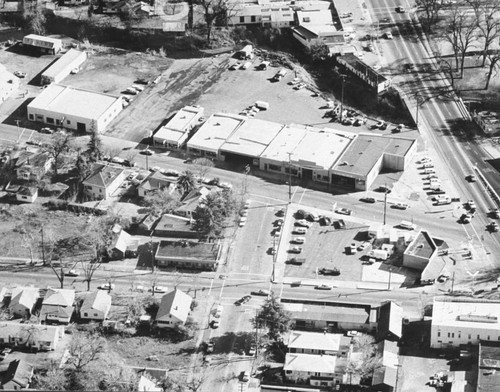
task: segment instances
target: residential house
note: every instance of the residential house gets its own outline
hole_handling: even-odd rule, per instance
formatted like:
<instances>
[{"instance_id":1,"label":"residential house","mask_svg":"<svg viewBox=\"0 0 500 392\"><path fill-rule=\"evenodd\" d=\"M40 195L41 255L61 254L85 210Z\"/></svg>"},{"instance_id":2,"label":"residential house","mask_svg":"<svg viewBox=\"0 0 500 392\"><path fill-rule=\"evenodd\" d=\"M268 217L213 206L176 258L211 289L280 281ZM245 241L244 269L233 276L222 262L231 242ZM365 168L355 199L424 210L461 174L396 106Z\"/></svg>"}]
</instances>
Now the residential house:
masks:
<instances>
[{"instance_id":1,"label":"residential house","mask_svg":"<svg viewBox=\"0 0 500 392\"><path fill-rule=\"evenodd\" d=\"M430 344L431 348L443 349L446 348L456 348L462 345L479 345L481 340L490 341L500 341L500 301L496 300L476 299L464 297L434 297L430 339Z\"/></svg>"},{"instance_id":2,"label":"residential house","mask_svg":"<svg viewBox=\"0 0 500 392\"><path fill-rule=\"evenodd\" d=\"M166 294L162 297L156 318L156 324L158 328L167 329L172 329L185 324L191 310L192 297L185 293L177 289L176 289Z\"/></svg>"},{"instance_id":3,"label":"residential house","mask_svg":"<svg viewBox=\"0 0 500 392\"><path fill-rule=\"evenodd\" d=\"M125 172L123 168L113 165L95 164L92 172L82 183L84 188L84 192L87 197L92 200L104 200L109 199L114 192L118 189L125 179Z\"/></svg>"},{"instance_id":4,"label":"residential house","mask_svg":"<svg viewBox=\"0 0 500 392\"><path fill-rule=\"evenodd\" d=\"M20 317L28 319L30 317L34 307L39 297L39 289L31 287L26 287L22 288L13 288L11 298L9 305L9 312L12 316L16 317Z\"/></svg>"},{"instance_id":5,"label":"residential house","mask_svg":"<svg viewBox=\"0 0 500 392\"><path fill-rule=\"evenodd\" d=\"M482 111L480 112L473 112L472 118L477 125L482 129L485 134L489 135L498 134L500 131L500 112Z\"/></svg>"},{"instance_id":6,"label":"residential house","mask_svg":"<svg viewBox=\"0 0 500 392\"><path fill-rule=\"evenodd\" d=\"M343 362L341 358L333 355L319 355L309 354L287 353L285 357L284 371L286 380L293 383L308 384L312 386L331 387L342 382L344 372L337 368L337 362Z\"/></svg>"},{"instance_id":7,"label":"residential house","mask_svg":"<svg viewBox=\"0 0 500 392\"><path fill-rule=\"evenodd\" d=\"M377 327L377 336L378 340L385 340L398 341L402 336L403 311L402 307L391 301L387 301L381 305L378 310Z\"/></svg>"},{"instance_id":8,"label":"residential house","mask_svg":"<svg viewBox=\"0 0 500 392\"><path fill-rule=\"evenodd\" d=\"M209 270L214 271L217 267L220 254L220 243L206 243L182 240L177 241L160 241L155 257L155 261L159 267L167 267L172 266L178 268Z\"/></svg>"},{"instance_id":9,"label":"residential house","mask_svg":"<svg viewBox=\"0 0 500 392\"><path fill-rule=\"evenodd\" d=\"M96 290L90 294L86 296L80 308L80 318L84 320L91 320L104 321L107 317L111 307L112 299L110 295L106 291L100 290Z\"/></svg>"},{"instance_id":10,"label":"residential house","mask_svg":"<svg viewBox=\"0 0 500 392\"><path fill-rule=\"evenodd\" d=\"M38 188L35 187L23 186L21 187L20 187L16 194L16 200L23 202L32 203L37 199L38 195Z\"/></svg>"},{"instance_id":11,"label":"residential house","mask_svg":"<svg viewBox=\"0 0 500 392\"><path fill-rule=\"evenodd\" d=\"M169 370L157 368L146 368L132 367L133 370L138 374L140 378L138 384L138 391L141 392L145 391L152 392L160 392L164 390L158 387L158 382L166 378Z\"/></svg>"},{"instance_id":12,"label":"residential house","mask_svg":"<svg viewBox=\"0 0 500 392\"><path fill-rule=\"evenodd\" d=\"M209 192L210 194L210 189L203 187L198 188L200 189L195 189L190 192L184 197L182 201L182 205L173 212L178 215L190 218L198 206L203 203L204 199Z\"/></svg>"},{"instance_id":13,"label":"residential house","mask_svg":"<svg viewBox=\"0 0 500 392\"><path fill-rule=\"evenodd\" d=\"M138 391L141 392L162 392L165 390L161 387L156 385L158 384L147 377L142 375L141 375L139 379L138 386Z\"/></svg>"},{"instance_id":14,"label":"residential house","mask_svg":"<svg viewBox=\"0 0 500 392\"><path fill-rule=\"evenodd\" d=\"M397 343L385 340L379 343L377 347L377 352L381 359L380 363L375 367L372 382L372 390L379 392L393 392L397 384L397 380L399 365Z\"/></svg>"},{"instance_id":15,"label":"residential house","mask_svg":"<svg viewBox=\"0 0 500 392\"><path fill-rule=\"evenodd\" d=\"M55 289L49 288L46 293L43 300L40 315L41 320L47 323L53 322L67 324L69 323L74 310L75 291L71 289Z\"/></svg>"},{"instance_id":16,"label":"residential house","mask_svg":"<svg viewBox=\"0 0 500 392\"><path fill-rule=\"evenodd\" d=\"M112 230L112 239L111 244L109 248L108 255L111 260L121 260L125 258L127 249L132 246L135 241L132 236L125 231L120 225L116 224Z\"/></svg>"},{"instance_id":17,"label":"residential house","mask_svg":"<svg viewBox=\"0 0 500 392\"><path fill-rule=\"evenodd\" d=\"M138 225L138 229L143 232L147 234L151 234L156 223L159 219L160 218L152 214L148 214L142 219Z\"/></svg>"},{"instance_id":18,"label":"residential house","mask_svg":"<svg viewBox=\"0 0 500 392\"><path fill-rule=\"evenodd\" d=\"M26 347L37 350L48 351L57 349L58 344L64 335L64 327L60 326L55 326L35 324L30 324L14 322L0 322L0 346L21 347Z\"/></svg>"},{"instance_id":19,"label":"residential house","mask_svg":"<svg viewBox=\"0 0 500 392\"><path fill-rule=\"evenodd\" d=\"M0 390L17 390L28 389L30 385L34 372L34 367L22 359L18 359L9 362L0 364Z\"/></svg>"},{"instance_id":20,"label":"residential house","mask_svg":"<svg viewBox=\"0 0 500 392\"><path fill-rule=\"evenodd\" d=\"M321 355L333 355L346 357L349 352L351 342L350 338L340 334L323 333L299 331L295 330L290 332L286 340L286 344L290 353L297 353Z\"/></svg>"},{"instance_id":21,"label":"residential house","mask_svg":"<svg viewBox=\"0 0 500 392\"><path fill-rule=\"evenodd\" d=\"M153 192L159 190L167 191L168 193L172 193L176 188L176 180L169 178L159 172L155 171L147 176L137 187L138 197L145 197L149 192Z\"/></svg>"},{"instance_id":22,"label":"residential house","mask_svg":"<svg viewBox=\"0 0 500 392\"><path fill-rule=\"evenodd\" d=\"M168 214L164 214L160 219L157 224L154 230L154 236L177 238L195 238L199 235L196 231L192 230L192 223L191 219L186 218L179 216Z\"/></svg>"},{"instance_id":23,"label":"residential house","mask_svg":"<svg viewBox=\"0 0 500 392\"><path fill-rule=\"evenodd\" d=\"M22 152L17 159L15 164L16 176L18 180L33 182L39 181L50 169L53 160L48 153L38 153L27 150Z\"/></svg>"}]
</instances>

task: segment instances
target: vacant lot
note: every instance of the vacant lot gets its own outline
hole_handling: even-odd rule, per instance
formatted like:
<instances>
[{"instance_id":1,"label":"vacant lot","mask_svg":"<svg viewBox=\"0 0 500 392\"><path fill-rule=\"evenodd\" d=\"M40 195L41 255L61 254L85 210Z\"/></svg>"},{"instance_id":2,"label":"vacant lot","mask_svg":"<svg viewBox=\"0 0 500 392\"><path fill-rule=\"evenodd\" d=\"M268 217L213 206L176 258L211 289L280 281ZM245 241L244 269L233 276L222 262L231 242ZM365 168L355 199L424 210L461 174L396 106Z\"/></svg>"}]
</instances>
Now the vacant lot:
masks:
<instances>
[{"instance_id":1,"label":"vacant lot","mask_svg":"<svg viewBox=\"0 0 500 392\"><path fill-rule=\"evenodd\" d=\"M290 247L295 246L303 246L303 251L297 255L290 253L288 257L296 257L305 258L306 262L301 266L287 265L284 276L293 277L312 278L316 277L316 270L320 268L331 268L336 267L341 270L341 280L348 280L357 281L361 280L362 266L362 262L358 259L368 251L366 250L353 255L347 255L344 248L354 242L358 247L366 238L365 233L368 227L346 221L345 229L338 229L334 226L322 226L317 223L313 224L304 237L306 238L305 244L301 245L297 245L290 243L293 237L297 237L299 235L286 234L290 237L283 244ZM333 279L339 279L335 277L330 277Z\"/></svg>"}]
</instances>

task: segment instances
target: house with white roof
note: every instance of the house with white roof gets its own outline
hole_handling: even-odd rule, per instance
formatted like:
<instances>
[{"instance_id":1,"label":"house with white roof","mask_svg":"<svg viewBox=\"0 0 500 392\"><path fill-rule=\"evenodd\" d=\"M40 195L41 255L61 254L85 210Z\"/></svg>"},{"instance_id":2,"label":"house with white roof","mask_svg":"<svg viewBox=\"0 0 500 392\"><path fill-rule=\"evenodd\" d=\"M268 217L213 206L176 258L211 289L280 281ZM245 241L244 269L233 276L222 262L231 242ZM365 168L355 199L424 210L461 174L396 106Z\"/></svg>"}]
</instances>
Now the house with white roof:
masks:
<instances>
[{"instance_id":1,"label":"house with white roof","mask_svg":"<svg viewBox=\"0 0 500 392\"><path fill-rule=\"evenodd\" d=\"M338 383L341 383L343 379L343 370L337 369L338 363L344 362L342 359L332 355L322 355L291 353L287 353L285 359L284 370L286 381L296 383L306 383L312 386L330 387Z\"/></svg>"},{"instance_id":2,"label":"house with white roof","mask_svg":"<svg viewBox=\"0 0 500 392\"><path fill-rule=\"evenodd\" d=\"M84 320L104 321L107 317L111 308L112 300L111 296L107 292L103 290L96 290L84 298L84 300L80 308L80 318Z\"/></svg>"},{"instance_id":3,"label":"house with white roof","mask_svg":"<svg viewBox=\"0 0 500 392\"><path fill-rule=\"evenodd\" d=\"M43 36L35 34L30 34L23 37L23 46L27 49L31 49L36 50L41 53L51 54L53 55L57 53L62 49L63 45L63 40L59 39Z\"/></svg>"},{"instance_id":4,"label":"house with white roof","mask_svg":"<svg viewBox=\"0 0 500 392\"><path fill-rule=\"evenodd\" d=\"M275 28L282 28L291 26L294 22L294 12L289 3L283 2L259 2L258 4L238 3L233 12L234 15L230 17L230 24L235 25L252 25L269 26Z\"/></svg>"},{"instance_id":5,"label":"house with white roof","mask_svg":"<svg viewBox=\"0 0 500 392\"><path fill-rule=\"evenodd\" d=\"M44 297L40 314L41 319L46 322L53 322L67 324L69 323L74 310L75 291L71 289L55 289L49 288Z\"/></svg>"},{"instance_id":6,"label":"house with white roof","mask_svg":"<svg viewBox=\"0 0 500 392\"><path fill-rule=\"evenodd\" d=\"M29 318L37 301L39 297L39 289L31 287L22 287L20 288L15 288L12 290L11 299L9 305L9 312L12 316L16 317Z\"/></svg>"},{"instance_id":7,"label":"house with white roof","mask_svg":"<svg viewBox=\"0 0 500 392\"><path fill-rule=\"evenodd\" d=\"M169 120L167 124L161 127L153 136L153 141L155 145L171 149L179 149L184 145L188 138L190 133L196 125L198 125L204 114L204 109L200 107L186 106L180 110Z\"/></svg>"},{"instance_id":8,"label":"house with white roof","mask_svg":"<svg viewBox=\"0 0 500 392\"><path fill-rule=\"evenodd\" d=\"M374 370L372 381L372 390L384 392L393 392L397 385L397 378L399 363L397 343L385 340L377 344L377 354L381 357L380 363L377 364Z\"/></svg>"},{"instance_id":9,"label":"house with white roof","mask_svg":"<svg viewBox=\"0 0 500 392\"><path fill-rule=\"evenodd\" d=\"M310 332L294 330L290 332L285 343L287 346L290 353L299 353L321 355L326 355L347 356L350 347L351 339L341 334Z\"/></svg>"},{"instance_id":10,"label":"house with white roof","mask_svg":"<svg viewBox=\"0 0 500 392\"><path fill-rule=\"evenodd\" d=\"M172 329L185 324L190 313L191 309L192 297L185 293L177 289L165 294L162 298L156 317L156 324L158 328L165 329Z\"/></svg>"},{"instance_id":11,"label":"house with white roof","mask_svg":"<svg viewBox=\"0 0 500 392\"><path fill-rule=\"evenodd\" d=\"M481 340L490 341L500 341L500 301L477 299L462 297L434 297L431 327L430 344L431 348L450 348L469 344L478 345Z\"/></svg>"},{"instance_id":12,"label":"house with white roof","mask_svg":"<svg viewBox=\"0 0 500 392\"><path fill-rule=\"evenodd\" d=\"M26 347L46 351L54 350L57 348L59 341L64 337L64 327L60 326L55 326L35 324L23 324L16 322L0 322L0 345L14 347Z\"/></svg>"},{"instance_id":13,"label":"house with white roof","mask_svg":"<svg viewBox=\"0 0 500 392\"><path fill-rule=\"evenodd\" d=\"M77 69L87 60L87 53L85 52L79 51L71 48L61 57L41 74L41 84L59 83L70 74L72 70Z\"/></svg>"}]
</instances>

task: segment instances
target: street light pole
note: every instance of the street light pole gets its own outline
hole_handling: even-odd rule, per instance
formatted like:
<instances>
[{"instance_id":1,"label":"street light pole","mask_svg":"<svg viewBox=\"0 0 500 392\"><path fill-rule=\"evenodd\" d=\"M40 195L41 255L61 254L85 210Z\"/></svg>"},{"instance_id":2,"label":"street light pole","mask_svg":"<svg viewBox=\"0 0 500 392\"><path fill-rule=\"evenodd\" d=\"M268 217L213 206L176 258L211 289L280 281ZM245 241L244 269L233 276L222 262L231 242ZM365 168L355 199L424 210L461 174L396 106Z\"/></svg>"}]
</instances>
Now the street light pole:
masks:
<instances>
[{"instance_id":1,"label":"street light pole","mask_svg":"<svg viewBox=\"0 0 500 392\"><path fill-rule=\"evenodd\" d=\"M392 266L391 268L390 266L389 271L388 287L388 290L391 290L390 286L391 284Z\"/></svg>"},{"instance_id":2,"label":"street light pole","mask_svg":"<svg viewBox=\"0 0 500 392\"><path fill-rule=\"evenodd\" d=\"M341 124L343 120L343 111L344 91L344 87L345 79L347 75L343 74L340 75L340 76L342 79L341 96L341 102L340 119Z\"/></svg>"},{"instance_id":3,"label":"street light pole","mask_svg":"<svg viewBox=\"0 0 500 392\"><path fill-rule=\"evenodd\" d=\"M292 196L292 192L291 185L292 181L291 164L291 157L292 153L290 152L288 152L288 167L289 181L288 200L288 204L291 204Z\"/></svg>"},{"instance_id":4,"label":"street light pole","mask_svg":"<svg viewBox=\"0 0 500 392\"><path fill-rule=\"evenodd\" d=\"M387 188L386 191L384 193L384 209L383 220L383 224L386 225L386 220L387 204Z\"/></svg>"}]
</instances>

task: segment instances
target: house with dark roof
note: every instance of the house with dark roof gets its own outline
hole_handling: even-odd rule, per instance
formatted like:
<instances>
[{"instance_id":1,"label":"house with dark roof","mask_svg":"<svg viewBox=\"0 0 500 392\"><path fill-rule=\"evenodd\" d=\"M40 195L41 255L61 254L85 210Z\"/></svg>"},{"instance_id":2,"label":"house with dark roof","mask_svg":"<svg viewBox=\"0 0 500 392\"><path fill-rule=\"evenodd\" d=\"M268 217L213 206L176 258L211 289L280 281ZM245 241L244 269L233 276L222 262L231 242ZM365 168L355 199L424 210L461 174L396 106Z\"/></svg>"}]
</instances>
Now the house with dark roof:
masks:
<instances>
[{"instance_id":1,"label":"house with dark roof","mask_svg":"<svg viewBox=\"0 0 500 392\"><path fill-rule=\"evenodd\" d=\"M75 291L71 289L55 289L49 288L44 297L40 314L41 319L46 322L53 322L67 324L69 323L74 310L73 304L75 299Z\"/></svg>"},{"instance_id":2,"label":"house with dark roof","mask_svg":"<svg viewBox=\"0 0 500 392\"><path fill-rule=\"evenodd\" d=\"M154 171L147 176L137 187L138 197L145 197L149 192L153 192L159 190L168 191L166 192L170 193L174 192L176 187L176 180L167 177L158 171Z\"/></svg>"},{"instance_id":3,"label":"house with dark roof","mask_svg":"<svg viewBox=\"0 0 500 392\"><path fill-rule=\"evenodd\" d=\"M182 240L174 241L166 241L160 241L155 257L158 267L164 267L171 266L179 268L210 270L215 270L217 266L220 253L220 243L206 243Z\"/></svg>"},{"instance_id":4,"label":"house with dark roof","mask_svg":"<svg viewBox=\"0 0 500 392\"><path fill-rule=\"evenodd\" d=\"M179 216L168 214L164 214L160 219L156 225L154 231L154 236L177 238L195 238L199 235L196 231L192 230L192 224L191 219L186 218Z\"/></svg>"},{"instance_id":5,"label":"house with dark roof","mask_svg":"<svg viewBox=\"0 0 500 392\"><path fill-rule=\"evenodd\" d=\"M15 167L17 180L32 182L38 181L50 170L53 159L46 153L37 153L26 150L27 151L22 151L16 161Z\"/></svg>"},{"instance_id":6,"label":"house with dark roof","mask_svg":"<svg viewBox=\"0 0 500 392\"><path fill-rule=\"evenodd\" d=\"M84 189L84 193L90 200L106 200L118 189L125 179L125 172L123 168L112 165L96 164L91 174L82 182Z\"/></svg>"},{"instance_id":7,"label":"house with dark roof","mask_svg":"<svg viewBox=\"0 0 500 392\"><path fill-rule=\"evenodd\" d=\"M182 205L177 208L174 212L177 216L178 215L186 217L191 217L196 208L205 200L206 195L210 193L210 189L205 187L201 187L193 190L186 195L182 200Z\"/></svg>"},{"instance_id":8,"label":"house with dark roof","mask_svg":"<svg viewBox=\"0 0 500 392\"><path fill-rule=\"evenodd\" d=\"M377 329L377 336L378 340L383 340L398 341L402 337L402 333L403 311L402 307L395 303L391 301L387 301L380 306L378 310Z\"/></svg>"},{"instance_id":9,"label":"house with dark roof","mask_svg":"<svg viewBox=\"0 0 500 392\"><path fill-rule=\"evenodd\" d=\"M30 385L34 372L34 367L28 363L24 360L20 359L5 363L1 363L0 368L0 390L15 390L28 389Z\"/></svg>"},{"instance_id":10,"label":"house with dark roof","mask_svg":"<svg viewBox=\"0 0 500 392\"><path fill-rule=\"evenodd\" d=\"M11 299L9 305L9 311L12 316L16 317L29 318L37 301L39 297L39 289L31 287L25 287L23 288L15 288L12 290Z\"/></svg>"},{"instance_id":11,"label":"house with dark roof","mask_svg":"<svg viewBox=\"0 0 500 392\"><path fill-rule=\"evenodd\" d=\"M155 322L158 328L167 329L172 329L178 326L185 324L190 313L191 309L192 297L185 293L177 289L176 289L168 293L163 296L157 313Z\"/></svg>"},{"instance_id":12,"label":"house with dark roof","mask_svg":"<svg viewBox=\"0 0 500 392\"><path fill-rule=\"evenodd\" d=\"M90 294L86 296L80 308L80 318L86 320L91 320L104 321L107 317L109 313L111 307L112 299L110 295L104 290L96 290Z\"/></svg>"}]
</instances>

